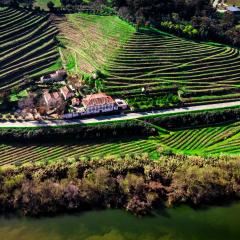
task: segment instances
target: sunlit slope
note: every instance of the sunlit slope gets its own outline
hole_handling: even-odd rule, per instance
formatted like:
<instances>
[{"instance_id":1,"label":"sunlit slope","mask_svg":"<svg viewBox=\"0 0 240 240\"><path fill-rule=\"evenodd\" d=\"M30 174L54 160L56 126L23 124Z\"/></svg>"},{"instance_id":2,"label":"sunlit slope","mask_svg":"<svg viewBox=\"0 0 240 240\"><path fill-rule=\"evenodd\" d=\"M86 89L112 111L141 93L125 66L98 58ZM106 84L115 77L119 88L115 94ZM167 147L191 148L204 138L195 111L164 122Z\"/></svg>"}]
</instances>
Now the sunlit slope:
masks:
<instances>
[{"instance_id":1,"label":"sunlit slope","mask_svg":"<svg viewBox=\"0 0 240 240\"><path fill-rule=\"evenodd\" d=\"M81 13L82 14L70 14L63 18L56 19L56 24L60 32L60 40L64 46L61 50L63 62L64 62L69 70L79 72L90 73L97 69L102 70L106 65L107 59L116 55L119 48L128 41L135 31L135 28L120 19L116 16L101 16L85 14Z\"/></svg>"},{"instance_id":2,"label":"sunlit slope","mask_svg":"<svg viewBox=\"0 0 240 240\"><path fill-rule=\"evenodd\" d=\"M196 103L224 101L239 99L240 95L240 57L239 50L231 47L220 45L195 42L174 36L155 31L149 31L145 30L135 34L125 45L117 56L110 59L107 70L109 72L109 76L105 83L107 88L108 92L114 95L123 95L135 97L141 94L142 87L147 87L151 94L157 95L165 89L176 87L181 91L179 92L183 101L188 103L192 102Z\"/></svg>"},{"instance_id":3,"label":"sunlit slope","mask_svg":"<svg viewBox=\"0 0 240 240\"><path fill-rule=\"evenodd\" d=\"M80 159L84 157L87 158L100 158L107 155L113 156L114 155L138 154L147 153L152 157L159 152L161 156L163 150L171 150L177 153L205 155L211 156L213 154L240 155L240 122L236 122L236 123L219 126L204 128L173 131L168 134L166 133L159 133L159 137L151 137L143 139L125 139L113 140L106 142L102 141L94 142L94 141L82 143L77 142L67 143L60 142L50 143L4 143L0 144L0 166L15 164L21 164L31 162L65 160L63 159L73 158Z\"/></svg>"},{"instance_id":4,"label":"sunlit slope","mask_svg":"<svg viewBox=\"0 0 240 240\"><path fill-rule=\"evenodd\" d=\"M156 142L154 138L150 139L143 139L115 141L110 142L94 143L70 143L62 144L64 143L24 144L0 144L0 166L5 165L25 163L39 161L54 161L60 159L62 160L71 157L79 158L84 157L100 157L103 155L110 155L133 154L147 152L151 152L157 149L157 141Z\"/></svg>"},{"instance_id":5,"label":"sunlit slope","mask_svg":"<svg viewBox=\"0 0 240 240\"><path fill-rule=\"evenodd\" d=\"M166 146L175 150L183 151L183 152L191 154L236 154L240 155L240 122L226 125L224 126L212 127L204 128L183 130L179 131L175 131L170 135L160 138L161 145Z\"/></svg>"}]
</instances>

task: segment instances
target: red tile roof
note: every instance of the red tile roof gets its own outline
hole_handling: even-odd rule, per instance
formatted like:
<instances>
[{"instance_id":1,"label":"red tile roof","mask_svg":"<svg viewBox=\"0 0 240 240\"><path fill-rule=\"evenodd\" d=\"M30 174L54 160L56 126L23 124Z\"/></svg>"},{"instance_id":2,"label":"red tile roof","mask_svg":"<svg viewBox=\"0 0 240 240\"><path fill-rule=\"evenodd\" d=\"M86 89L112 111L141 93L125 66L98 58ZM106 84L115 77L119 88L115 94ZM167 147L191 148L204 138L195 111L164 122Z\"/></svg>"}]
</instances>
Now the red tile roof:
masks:
<instances>
[{"instance_id":1,"label":"red tile roof","mask_svg":"<svg viewBox=\"0 0 240 240\"><path fill-rule=\"evenodd\" d=\"M44 92L43 96L47 104L48 103L50 102L48 101L55 100L59 100L57 99L61 98L58 92L49 93L48 91L44 91Z\"/></svg>"},{"instance_id":2,"label":"red tile roof","mask_svg":"<svg viewBox=\"0 0 240 240\"><path fill-rule=\"evenodd\" d=\"M74 105L79 105L80 104L80 100L78 98L74 98L71 100L73 106Z\"/></svg>"},{"instance_id":3,"label":"red tile roof","mask_svg":"<svg viewBox=\"0 0 240 240\"><path fill-rule=\"evenodd\" d=\"M62 87L60 88L60 92L61 92L65 100L73 96L74 94L69 90L67 86Z\"/></svg>"},{"instance_id":4,"label":"red tile roof","mask_svg":"<svg viewBox=\"0 0 240 240\"><path fill-rule=\"evenodd\" d=\"M58 92L53 92L52 94L53 98L57 99L57 98L61 97L60 96Z\"/></svg>"},{"instance_id":5,"label":"red tile roof","mask_svg":"<svg viewBox=\"0 0 240 240\"><path fill-rule=\"evenodd\" d=\"M113 104L116 102L112 99L113 98L109 96L104 93L99 93L97 94L87 95L86 98L83 99L82 102L85 108L86 107L95 106L99 106L107 104Z\"/></svg>"},{"instance_id":6,"label":"red tile roof","mask_svg":"<svg viewBox=\"0 0 240 240\"><path fill-rule=\"evenodd\" d=\"M43 96L47 102L51 99L51 96L49 92L47 91L45 91L43 95Z\"/></svg>"}]
</instances>

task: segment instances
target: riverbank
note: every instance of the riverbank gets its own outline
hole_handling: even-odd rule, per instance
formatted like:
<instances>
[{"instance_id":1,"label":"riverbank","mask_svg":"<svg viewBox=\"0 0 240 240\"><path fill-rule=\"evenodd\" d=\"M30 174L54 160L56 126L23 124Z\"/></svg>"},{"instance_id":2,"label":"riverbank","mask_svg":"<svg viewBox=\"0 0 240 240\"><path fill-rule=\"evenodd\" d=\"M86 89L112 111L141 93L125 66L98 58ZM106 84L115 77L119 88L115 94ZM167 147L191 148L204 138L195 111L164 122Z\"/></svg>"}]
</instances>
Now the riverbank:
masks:
<instances>
[{"instance_id":1,"label":"riverbank","mask_svg":"<svg viewBox=\"0 0 240 240\"><path fill-rule=\"evenodd\" d=\"M46 163L7 168L1 169L0 186L0 209L2 213L16 212L30 216L45 216L96 209L114 208L123 209L136 215L149 215L155 209L178 205L183 203L193 206L200 206L203 204L211 204L220 203L233 200L240 198L240 177L239 173L240 157L226 157L204 158L195 156L191 157L180 155L162 156L155 161L150 160L148 154L134 155L135 154L118 157L109 156L92 160L87 158L77 159L70 159L66 161L61 161L51 164Z\"/></svg>"}]
</instances>

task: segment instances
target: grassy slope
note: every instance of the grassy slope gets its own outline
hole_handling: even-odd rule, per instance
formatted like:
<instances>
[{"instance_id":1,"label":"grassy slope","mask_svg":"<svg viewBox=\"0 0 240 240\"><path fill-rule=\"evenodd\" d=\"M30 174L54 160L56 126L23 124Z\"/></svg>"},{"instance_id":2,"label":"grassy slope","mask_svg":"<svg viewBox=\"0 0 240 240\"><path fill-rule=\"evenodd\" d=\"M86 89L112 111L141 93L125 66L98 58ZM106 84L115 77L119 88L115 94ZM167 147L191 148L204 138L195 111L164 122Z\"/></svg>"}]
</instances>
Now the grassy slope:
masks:
<instances>
[{"instance_id":1,"label":"grassy slope","mask_svg":"<svg viewBox=\"0 0 240 240\"><path fill-rule=\"evenodd\" d=\"M59 0L36 0L34 3L35 6L38 6L43 9L48 10L47 5L48 2L51 1L54 3L55 7L61 7L61 1ZM93 0L83 0L83 2L88 3L92 1ZM111 0L107 0L107 2L111 3L113 1Z\"/></svg>"},{"instance_id":2,"label":"grassy slope","mask_svg":"<svg viewBox=\"0 0 240 240\"><path fill-rule=\"evenodd\" d=\"M51 1L54 3L55 7L61 7L61 1L59 0L37 0L34 2L34 6L38 6L43 9L48 10L47 5L48 2ZM90 0L84 0L83 2L87 3L92 1ZM110 1L112 0L107 0Z\"/></svg>"},{"instance_id":3,"label":"grassy slope","mask_svg":"<svg viewBox=\"0 0 240 240\"><path fill-rule=\"evenodd\" d=\"M34 6L37 6L41 8L42 9L48 10L47 5L47 4L50 0L37 0L34 2ZM61 7L61 1L59 0L51 0L54 4L56 8L57 7Z\"/></svg>"},{"instance_id":4,"label":"grassy slope","mask_svg":"<svg viewBox=\"0 0 240 240\"><path fill-rule=\"evenodd\" d=\"M90 73L97 69L103 69L104 66L108 58L116 53L119 47L123 45L134 33L135 29L127 23L114 16L99 16L84 14L70 14L65 17L68 18L58 22L58 27L60 31L60 39L66 48L61 48L62 57L68 68L74 71L76 70L81 72Z\"/></svg>"}]
</instances>

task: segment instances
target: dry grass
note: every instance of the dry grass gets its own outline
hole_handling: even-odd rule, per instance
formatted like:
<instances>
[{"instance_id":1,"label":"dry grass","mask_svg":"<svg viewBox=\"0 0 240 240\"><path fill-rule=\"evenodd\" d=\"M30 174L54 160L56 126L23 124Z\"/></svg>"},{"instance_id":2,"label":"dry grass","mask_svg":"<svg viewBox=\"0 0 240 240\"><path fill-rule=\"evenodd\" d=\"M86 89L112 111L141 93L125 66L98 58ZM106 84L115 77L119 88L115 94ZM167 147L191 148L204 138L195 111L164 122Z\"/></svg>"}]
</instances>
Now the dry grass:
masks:
<instances>
[{"instance_id":1,"label":"dry grass","mask_svg":"<svg viewBox=\"0 0 240 240\"><path fill-rule=\"evenodd\" d=\"M102 70L104 67L108 58L116 53L119 47L129 39L135 31L133 27L121 20L115 16L99 16L84 14L69 14L66 18L58 19L55 21L60 31L60 40L65 47L61 49L64 60L70 69L71 68L75 71L90 73L97 69Z\"/></svg>"},{"instance_id":2,"label":"dry grass","mask_svg":"<svg viewBox=\"0 0 240 240\"><path fill-rule=\"evenodd\" d=\"M233 5L240 6L240 0L227 0L227 4L229 5Z\"/></svg>"}]
</instances>

